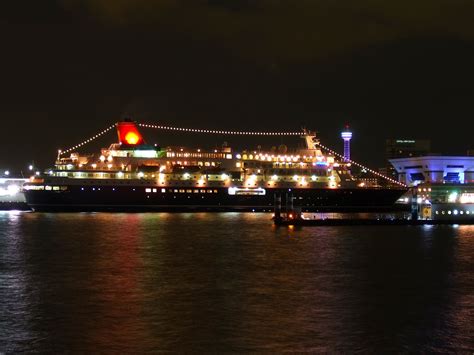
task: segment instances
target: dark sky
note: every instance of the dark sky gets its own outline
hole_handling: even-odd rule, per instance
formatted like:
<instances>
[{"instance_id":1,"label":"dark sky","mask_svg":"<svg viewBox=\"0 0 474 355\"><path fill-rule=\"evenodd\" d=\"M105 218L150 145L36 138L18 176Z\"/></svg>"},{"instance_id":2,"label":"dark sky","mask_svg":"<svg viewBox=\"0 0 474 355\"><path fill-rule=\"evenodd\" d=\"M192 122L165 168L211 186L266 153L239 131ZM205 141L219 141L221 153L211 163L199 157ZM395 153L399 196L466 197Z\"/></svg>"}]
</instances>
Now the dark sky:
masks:
<instances>
[{"instance_id":1,"label":"dark sky","mask_svg":"<svg viewBox=\"0 0 474 355\"><path fill-rule=\"evenodd\" d=\"M470 0L359 0L160 0L16 0L0 2L0 81L0 112L2 123L0 167L24 168L33 160L43 167L53 164L57 148L68 148L129 114L139 121L189 127L252 130L296 130L304 126L318 131L324 143L342 151L339 131L347 121L354 131L353 157L374 167L382 163L385 138L426 138L432 140L434 152L463 155L467 149L474 148L472 137L474 123L474 2ZM168 134L147 129L145 136L149 141L167 144L214 146L226 141L235 147L280 145L282 140L258 140L230 137ZM112 134L85 150L93 151L114 141Z\"/></svg>"}]
</instances>

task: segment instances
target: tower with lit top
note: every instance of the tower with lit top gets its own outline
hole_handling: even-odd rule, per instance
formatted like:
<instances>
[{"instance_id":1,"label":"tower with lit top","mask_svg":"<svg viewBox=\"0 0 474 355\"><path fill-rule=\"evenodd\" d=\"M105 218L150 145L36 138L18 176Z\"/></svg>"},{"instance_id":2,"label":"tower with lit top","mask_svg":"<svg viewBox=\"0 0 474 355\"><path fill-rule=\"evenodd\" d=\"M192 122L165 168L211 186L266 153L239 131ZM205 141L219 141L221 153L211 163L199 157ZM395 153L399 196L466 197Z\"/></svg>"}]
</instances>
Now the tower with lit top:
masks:
<instances>
[{"instance_id":1,"label":"tower with lit top","mask_svg":"<svg viewBox=\"0 0 474 355\"><path fill-rule=\"evenodd\" d=\"M352 137L352 133L349 129L349 127L350 126L346 125L344 130L341 132L341 136L344 142L344 161L350 161L350 141Z\"/></svg>"}]
</instances>

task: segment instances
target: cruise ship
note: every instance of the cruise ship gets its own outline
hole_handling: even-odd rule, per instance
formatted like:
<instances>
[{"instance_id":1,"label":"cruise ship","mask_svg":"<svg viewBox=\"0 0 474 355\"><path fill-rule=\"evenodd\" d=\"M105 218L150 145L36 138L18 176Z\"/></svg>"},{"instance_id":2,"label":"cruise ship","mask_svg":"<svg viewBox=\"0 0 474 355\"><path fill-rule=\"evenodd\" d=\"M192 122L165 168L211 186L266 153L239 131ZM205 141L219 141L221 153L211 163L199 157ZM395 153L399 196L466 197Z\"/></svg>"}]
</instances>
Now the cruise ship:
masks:
<instances>
[{"instance_id":1,"label":"cruise ship","mask_svg":"<svg viewBox=\"0 0 474 355\"><path fill-rule=\"evenodd\" d=\"M226 145L210 150L177 146L162 147L147 144L135 121L125 120L115 124L119 140L97 154L83 155L71 150L69 157L59 153L54 167L39 176L34 176L22 186L27 203L35 211L271 211L277 201L298 206L304 211L368 210L393 206L396 200L407 190L403 187L385 187L368 185L355 179L351 173L351 162L323 152L315 133L303 131L301 135L305 142L305 148L291 151L284 145L270 151L252 150L235 151Z\"/></svg>"}]
</instances>

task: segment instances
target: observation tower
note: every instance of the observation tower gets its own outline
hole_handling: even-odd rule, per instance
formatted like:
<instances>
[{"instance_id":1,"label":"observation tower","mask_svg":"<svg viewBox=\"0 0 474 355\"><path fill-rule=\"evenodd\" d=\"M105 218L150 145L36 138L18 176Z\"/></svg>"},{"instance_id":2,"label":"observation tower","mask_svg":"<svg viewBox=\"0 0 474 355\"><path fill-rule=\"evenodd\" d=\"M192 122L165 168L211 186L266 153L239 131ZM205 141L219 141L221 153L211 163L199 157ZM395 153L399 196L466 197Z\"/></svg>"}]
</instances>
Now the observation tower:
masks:
<instances>
[{"instance_id":1,"label":"observation tower","mask_svg":"<svg viewBox=\"0 0 474 355\"><path fill-rule=\"evenodd\" d=\"M352 133L349 129L349 125L346 125L344 129L341 133L341 138L343 139L344 143L344 161L350 161L351 157L350 156L350 141L352 137Z\"/></svg>"}]
</instances>

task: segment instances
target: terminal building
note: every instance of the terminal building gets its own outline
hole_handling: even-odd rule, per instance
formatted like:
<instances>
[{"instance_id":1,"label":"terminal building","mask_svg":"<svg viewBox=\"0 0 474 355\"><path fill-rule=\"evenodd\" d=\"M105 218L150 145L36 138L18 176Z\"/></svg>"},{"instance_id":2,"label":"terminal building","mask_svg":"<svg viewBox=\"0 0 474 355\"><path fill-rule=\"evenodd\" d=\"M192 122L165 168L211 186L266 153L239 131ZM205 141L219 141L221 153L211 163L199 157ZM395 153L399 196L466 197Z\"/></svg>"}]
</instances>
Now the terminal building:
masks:
<instances>
[{"instance_id":1,"label":"terminal building","mask_svg":"<svg viewBox=\"0 0 474 355\"><path fill-rule=\"evenodd\" d=\"M386 141L385 150L386 166L383 172L385 175L394 179L397 179L397 171L390 162L391 159L404 158L420 157L429 155L431 151L431 140L408 139L404 138L405 139L387 139Z\"/></svg>"},{"instance_id":2,"label":"terminal building","mask_svg":"<svg viewBox=\"0 0 474 355\"><path fill-rule=\"evenodd\" d=\"M429 156L392 159L390 161L397 173L399 181L413 188L413 192L420 207L421 215L426 218L441 219L474 219L474 156Z\"/></svg>"},{"instance_id":3,"label":"terminal building","mask_svg":"<svg viewBox=\"0 0 474 355\"><path fill-rule=\"evenodd\" d=\"M415 186L422 183L443 184L474 184L474 156L424 156L420 157L390 159L390 163L392 164L398 175L398 181L410 186Z\"/></svg>"}]
</instances>

